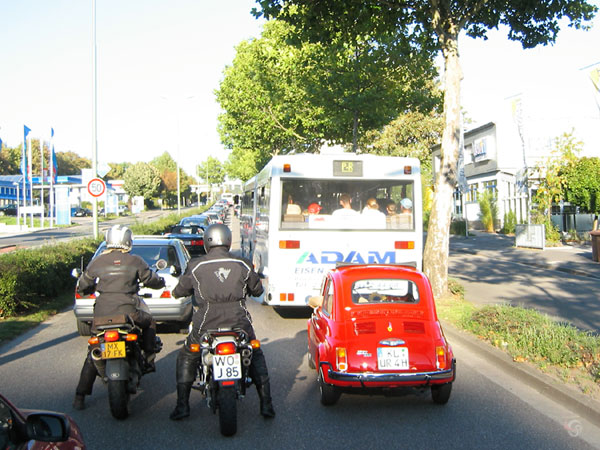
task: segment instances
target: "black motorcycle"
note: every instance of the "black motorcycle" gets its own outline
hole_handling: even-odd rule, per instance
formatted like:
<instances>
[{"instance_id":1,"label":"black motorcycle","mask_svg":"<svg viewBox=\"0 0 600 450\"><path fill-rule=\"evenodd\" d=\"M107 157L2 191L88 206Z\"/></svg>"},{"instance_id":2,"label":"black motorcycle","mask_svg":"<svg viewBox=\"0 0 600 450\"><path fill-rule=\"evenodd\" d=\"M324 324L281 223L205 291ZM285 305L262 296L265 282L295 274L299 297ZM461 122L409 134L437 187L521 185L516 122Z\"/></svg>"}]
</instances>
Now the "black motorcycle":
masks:
<instances>
[{"instance_id":1,"label":"black motorcycle","mask_svg":"<svg viewBox=\"0 0 600 450\"><path fill-rule=\"evenodd\" d=\"M140 342L142 332L129 316L122 314L94 318L92 337L88 340L91 357L102 380L107 384L111 414L117 419L121 420L127 418L129 397L136 393L143 375L147 369ZM155 348L155 354L162 350L162 343L157 336Z\"/></svg>"},{"instance_id":2,"label":"black motorcycle","mask_svg":"<svg viewBox=\"0 0 600 450\"><path fill-rule=\"evenodd\" d=\"M237 400L245 397L246 389L252 382L249 376L249 368L251 363L253 348L260 348L259 340L250 340L246 332L241 329L220 328L216 330L209 330L202 335L200 344L192 344L191 350L202 354L196 381L193 388L201 391L213 413L219 412L220 432L226 436L233 436L237 430Z\"/></svg>"}]
</instances>

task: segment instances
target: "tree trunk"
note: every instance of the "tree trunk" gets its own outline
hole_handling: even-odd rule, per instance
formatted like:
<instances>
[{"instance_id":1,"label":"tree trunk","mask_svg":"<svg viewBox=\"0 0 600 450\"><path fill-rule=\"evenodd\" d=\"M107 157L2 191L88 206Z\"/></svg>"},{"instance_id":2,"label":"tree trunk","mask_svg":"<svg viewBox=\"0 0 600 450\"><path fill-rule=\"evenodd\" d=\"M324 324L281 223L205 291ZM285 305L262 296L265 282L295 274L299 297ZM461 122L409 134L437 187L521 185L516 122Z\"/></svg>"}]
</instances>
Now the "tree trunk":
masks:
<instances>
[{"instance_id":1,"label":"tree trunk","mask_svg":"<svg viewBox=\"0 0 600 450\"><path fill-rule=\"evenodd\" d=\"M442 137L441 154L441 162L435 178L433 203L430 217L424 254L424 272L429 277L435 297L439 297L447 291L448 283L449 236L451 218L453 194L456 186L457 178L457 168L460 132L460 84L462 77L458 51L458 34L441 38L445 65L444 110L445 124Z\"/></svg>"}]
</instances>

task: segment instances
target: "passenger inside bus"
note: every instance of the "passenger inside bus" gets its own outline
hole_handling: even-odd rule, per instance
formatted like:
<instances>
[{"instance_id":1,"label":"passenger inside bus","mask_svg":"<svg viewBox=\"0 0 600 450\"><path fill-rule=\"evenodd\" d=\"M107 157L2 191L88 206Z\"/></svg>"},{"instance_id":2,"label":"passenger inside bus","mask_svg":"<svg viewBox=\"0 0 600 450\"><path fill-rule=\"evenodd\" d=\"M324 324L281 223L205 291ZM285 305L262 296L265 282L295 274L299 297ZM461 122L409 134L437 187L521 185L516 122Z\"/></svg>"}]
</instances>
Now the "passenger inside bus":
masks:
<instances>
[{"instance_id":1,"label":"passenger inside bus","mask_svg":"<svg viewBox=\"0 0 600 450\"><path fill-rule=\"evenodd\" d=\"M379 204L375 198L371 197L367 201L366 207L362 210L362 217L365 222L365 226L373 228L386 228L386 217L384 213L379 210Z\"/></svg>"},{"instance_id":2,"label":"passenger inside bus","mask_svg":"<svg viewBox=\"0 0 600 450\"><path fill-rule=\"evenodd\" d=\"M332 217L345 218L350 218L358 216L358 211L354 210L351 205L352 199L349 194L342 194L339 199L339 203L342 207L332 212Z\"/></svg>"}]
</instances>

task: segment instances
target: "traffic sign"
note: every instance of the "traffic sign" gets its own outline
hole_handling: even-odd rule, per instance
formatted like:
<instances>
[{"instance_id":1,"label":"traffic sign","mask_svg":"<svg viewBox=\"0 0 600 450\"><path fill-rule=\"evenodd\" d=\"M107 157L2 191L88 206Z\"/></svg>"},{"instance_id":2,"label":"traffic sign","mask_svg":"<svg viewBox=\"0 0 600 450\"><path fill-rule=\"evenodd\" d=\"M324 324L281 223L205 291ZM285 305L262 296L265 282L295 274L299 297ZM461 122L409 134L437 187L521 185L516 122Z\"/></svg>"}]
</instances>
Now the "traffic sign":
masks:
<instances>
[{"instance_id":1,"label":"traffic sign","mask_svg":"<svg viewBox=\"0 0 600 450\"><path fill-rule=\"evenodd\" d=\"M105 183L102 179L98 178L93 178L88 182L87 189L89 194L94 197L99 197L103 195L106 189L106 187Z\"/></svg>"}]
</instances>

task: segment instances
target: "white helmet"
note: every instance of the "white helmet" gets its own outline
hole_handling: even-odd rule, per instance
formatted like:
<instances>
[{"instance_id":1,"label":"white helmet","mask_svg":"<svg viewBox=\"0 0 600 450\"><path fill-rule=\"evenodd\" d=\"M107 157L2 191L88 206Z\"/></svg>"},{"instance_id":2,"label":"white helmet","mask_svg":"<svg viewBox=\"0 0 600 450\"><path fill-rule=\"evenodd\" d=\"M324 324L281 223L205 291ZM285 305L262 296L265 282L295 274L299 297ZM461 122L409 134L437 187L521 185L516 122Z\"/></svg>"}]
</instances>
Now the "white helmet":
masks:
<instances>
[{"instance_id":1,"label":"white helmet","mask_svg":"<svg viewBox=\"0 0 600 450\"><path fill-rule=\"evenodd\" d=\"M127 227L122 225L113 225L106 233L105 239L108 249L122 249L128 252L132 249L132 234L131 230Z\"/></svg>"}]
</instances>

